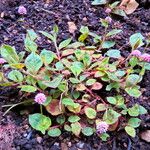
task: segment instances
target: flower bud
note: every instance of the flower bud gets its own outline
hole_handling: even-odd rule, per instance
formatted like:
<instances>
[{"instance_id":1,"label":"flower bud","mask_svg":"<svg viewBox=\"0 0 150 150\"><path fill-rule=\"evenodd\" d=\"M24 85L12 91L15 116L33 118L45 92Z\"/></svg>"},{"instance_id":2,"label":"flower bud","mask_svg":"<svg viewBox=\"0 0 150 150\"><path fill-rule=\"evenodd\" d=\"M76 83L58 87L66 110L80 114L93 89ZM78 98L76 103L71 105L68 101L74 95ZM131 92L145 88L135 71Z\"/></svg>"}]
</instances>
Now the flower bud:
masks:
<instances>
[{"instance_id":1,"label":"flower bud","mask_svg":"<svg viewBox=\"0 0 150 150\"><path fill-rule=\"evenodd\" d=\"M27 13L27 9L23 6L19 6L18 11L19 14L22 15L26 15Z\"/></svg>"},{"instance_id":2,"label":"flower bud","mask_svg":"<svg viewBox=\"0 0 150 150\"><path fill-rule=\"evenodd\" d=\"M6 63L6 60L2 58L0 58L0 65Z\"/></svg>"},{"instance_id":3,"label":"flower bud","mask_svg":"<svg viewBox=\"0 0 150 150\"><path fill-rule=\"evenodd\" d=\"M47 99L45 95L46 94L40 93L38 93L35 97L34 101L38 103L39 104L43 104L46 100Z\"/></svg>"},{"instance_id":4,"label":"flower bud","mask_svg":"<svg viewBox=\"0 0 150 150\"><path fill-rule=\"evenodd\" d=\"M149 62L150 62L150 54L144 53L146 54L141 55L141 57L140 57L142 61Z\"/></svg>"},{"instance_id":5,"label":"flower bud","mask_svg":"<svg viewBox=\"0 0 150 150\"><path fill-rule=\"evenodd\" d=\"M112 9L108 8L104 11L109 14L111 11L111 10Z\"/></svg>"},{"instance_id":6,"label":"flower bud","mask_svg":"<svg viewBox=\"0 0 150 150\"><path fill-rule=\"evenodd\" d=\"M108 16L108 17L105 18L105 20L109 23L113 22L112 21L112 18Z\"/></svg>"},{"instance_id":7,"label":"flower bud","mask_svg":"<svg viewBox=\"0 0 150 150\"><path fill-rule=\"evenodd\" d=\"M98 134L101 134L107 132L109 126L106 122L102 121L98 123L97 124L96 129Z\"/></svg>"},{"instance_id":8,"label":"flower bud","mask_svg":"<svg viewBox=\"0 0 150 150\"><path fill-rule=\"evenodd\" d=\"M140 57L141 56L141 52L139 50L135 50L131 52L131 55L136 57Z\"/></svg>"}]
</instances>

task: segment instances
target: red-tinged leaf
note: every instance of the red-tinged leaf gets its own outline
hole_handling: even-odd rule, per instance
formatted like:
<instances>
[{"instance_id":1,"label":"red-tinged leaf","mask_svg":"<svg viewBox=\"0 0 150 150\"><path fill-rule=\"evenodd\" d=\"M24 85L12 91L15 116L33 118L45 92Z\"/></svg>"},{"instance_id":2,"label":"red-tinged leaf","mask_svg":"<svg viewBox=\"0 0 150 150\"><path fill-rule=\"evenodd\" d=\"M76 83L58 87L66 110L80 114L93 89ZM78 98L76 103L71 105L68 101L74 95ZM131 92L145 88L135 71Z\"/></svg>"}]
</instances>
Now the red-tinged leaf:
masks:
<instances>
[{"instance_id":1,"label":"red-tinged leaf","mask_svg":"<svg viewBox=\"0 0 150 150\"><path fill-rule=\"evenodd\" d=\"M51 101L49 105L46 106L46 110L51 114L55 116L63 113L64 109L64 108L62 105L61 108L63 110L60 110L60 107L59 100L54 99L54 100Z\"/></svg>"},{"instance_id":2,"label":"red-tinged leaf","mask_svg":"<svg viewBox=\"0 0 150 150\"><path fill-rule=\"evenodd\" d=\"M113 124L109 125L108 131L109 130L110 131L115 131L118 126L119 121L117 121Z\"/></svg>"},{"instance_id":3,"label":"red-tinged leaf","mask_svg":"<svg viewBox=\"0 0 150 150\"><path fill-rule=\"evenodd\" d=\"M64 57L70 55L74 53L74 49L67 49L62 52L62 57Z\"/></svg>"},{"instance_id":4,"label":"red-tinged leaf","mask_svg":"<svg viewBox=\"0 0 150 150\"><path fill-rule=\"evenodd\" d=\"M79 84L76 86L76 90L79 91L84 91L86 88L84 84Z\"/></svg>"},{"instance_id":5,"label":"red-tinged leaf","mask_svg":"<svg viewBox=\"0 0 150 150\"><path fill-rule=\"evenodd\" d=\"M91 89L94 90L100 90L103 86L101 83L97 82L96 82L92 85Z\"/></svg>"}]
</instances>

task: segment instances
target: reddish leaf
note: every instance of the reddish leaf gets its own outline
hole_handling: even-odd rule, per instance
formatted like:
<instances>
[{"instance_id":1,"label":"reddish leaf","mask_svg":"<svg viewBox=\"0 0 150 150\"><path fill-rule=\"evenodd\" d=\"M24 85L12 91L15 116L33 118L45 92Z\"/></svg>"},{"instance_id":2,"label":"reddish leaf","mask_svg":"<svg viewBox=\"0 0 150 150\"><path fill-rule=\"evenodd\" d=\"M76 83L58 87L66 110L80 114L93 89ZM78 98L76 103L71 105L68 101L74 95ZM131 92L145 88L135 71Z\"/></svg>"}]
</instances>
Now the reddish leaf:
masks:
<instances>
[{"instance_id":1,"label":"reddish leaf","mask_svg":"<svg viewBox=\"0 0 150 150\"><path fill-rule=\"evenodd\" d=\"M64 109L63 105L62 108L62 110L60 110L60 107L59 100L54 99L54 100L51 101L49 105L46 106L46 110L51 114L55 116L63 113Z\"/></svg>"},{"instance_id":2,"label":"reddish leaf","mask_svg":"<svg viewBox=\"0 0 150 150\"><path fill-rule=\"evenodd\" d=\"M91 89L94 90L100 90L103 86L101 83L97 82L96 82L92 85Z\"/></svg>"}]
</instances>

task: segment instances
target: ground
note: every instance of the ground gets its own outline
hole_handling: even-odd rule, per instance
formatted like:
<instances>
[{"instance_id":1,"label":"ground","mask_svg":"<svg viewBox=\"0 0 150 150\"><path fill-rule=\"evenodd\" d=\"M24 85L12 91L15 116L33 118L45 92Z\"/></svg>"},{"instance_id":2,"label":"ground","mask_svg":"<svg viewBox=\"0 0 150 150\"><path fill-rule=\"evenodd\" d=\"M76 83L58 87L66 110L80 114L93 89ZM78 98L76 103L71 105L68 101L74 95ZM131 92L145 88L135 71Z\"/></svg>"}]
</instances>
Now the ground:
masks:
<instances>
[{"instance_id":1,"label":"ground","mask_svg":"<svg viewBox=\"0 0 150 150\"><path fill-rule=\"evenodd\" d=\"M26 34L26 30L32 28L37 32L40 30L51 31L53 25L56 24L60 27L59 41L70 37L77 38L79 34L79 28L83 25L88 26L90 30L101 35L104 31L99 22L99 18L105 18L107 15L104 7L96 6L98 7L91 6L91 2L88 0L52 0L48 3L41 0L2 0L0 3L0 11L1 15L0 20L0 45L3 43L9 44L16 47L17 51L21 51L24 50L23 44L23 40ZM66 150L75 150L79 149L90 150L127 150L146 150L150 149L150 145L146 141L141 140L140 136L141 132L150 129L150 115L146 115L142 116L142 123L139 129L138 128L136 138L131 138L126 135L124 131L119 131L112 134L110 140L107 142L101 142L99 138L95 136L87 138L84 137L76 138L68 133L64 132L63 135L58 138L51 138L46 135L41 134L32 129L28 124L27 116L34 111L38 111L35 105L35 109L23 107L15 108L5 116L1 117L5 110L5 109L0 108L0 150L55 150L59 149ZM125 45L122 51L122 55L126 56L130 52L130 48L127 44L130 35L136 32L141 32L145 37L150 31L150 10L148 7L149 1L141 1L140 7L132 14L128 16L128 18L113 16L113 21L110 28L119 28L123 30L123 33L115 39L117 42L117 49L124 45ZM143 96L138 99L131 99L131 102L138 102L148 109L150 113L150 72L147 72L141 85L143 93ZM17 103L19 101L17 96L18 92L16 89L8 88L0 88L0 106L7 104ZM24 5L27 9L28 13L22 18L17 12L18 5ZM69 21L74 22L78 29L74 34L69 33L68 23ZM46 48L52 50L45 39L38 39L38 44L40 45L40 49ZM150 53L150 49L146 49L146 53Z\"/></svg>"}]
</instances>

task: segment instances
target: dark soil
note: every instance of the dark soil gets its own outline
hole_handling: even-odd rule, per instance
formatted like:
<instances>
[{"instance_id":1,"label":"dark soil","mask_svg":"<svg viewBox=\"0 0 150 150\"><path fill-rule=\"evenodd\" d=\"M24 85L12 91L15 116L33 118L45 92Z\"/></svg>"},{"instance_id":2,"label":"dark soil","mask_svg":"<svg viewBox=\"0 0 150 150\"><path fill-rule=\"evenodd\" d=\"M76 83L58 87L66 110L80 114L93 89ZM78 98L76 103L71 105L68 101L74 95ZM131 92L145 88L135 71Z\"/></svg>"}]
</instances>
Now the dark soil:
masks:
<instances>
[{"instance_id":1,"label":"dark soil","mask_svg":"<svg viewBox=\"0 0 150 150\"><path fill-rule=\"evenodd\" d=\"M31 28L37 31L42 30L51 31L53 25L56 24L60 27L59 41L65 39L71 36L75 39L79 35L79 31L77 31L73 34L69 33L67 21L71 21L74 22L78 29L83 25L88 26L90 30L100 34L104 33L98 19L107 17L104 7L92 7L89 0L50 0L50 4L47 4L41 0L2 0L0 3L0 11L1 15L0 20L0 45L3 43L9 44L16 47L17 51L24 51L23 42L26 32L26 30ZM62 136L58 138L51 138L46 135L42 135L29 127L27 118L28 114L38 110L37 106L33 110L33 106L27 109L26 107L16 108L4 117L1 117L5 110L5 109L0 108L0 150L60 150L58 149L67 150L80 150L78 149L91 150L146 150L150 149L150 145L144 141L141 140L139 135L144 130L150 129L150 115L142 116L142 123L139 129L138 128L136 138L131 138L126 135L124 131L120 131L112 134L110 140L107 142L101 142L99 138L95 136L88 138L83 137L79 138L74 137L68 133L64 132ZM134 13L128 16L128 19L114 16L111 28L117 27L123 30L123 32L120 36L115 38L118 48L119 48L127 43L130 35L136 32L141 32L145 37L150 31L150 9L148 8L149 0L145 1L140 1L141 5ZM141 104L150 111L150 72L147 72L141 85L143 93L143 96L138 99L131 99L131 102L137 102ZM16 89L8 88L0 89L0 105L10 104L18 102L19 93ZM27 15L21 17L17 12L18 5L24 5L28 11ZM47 41L43 39L37 39L41 49L46 48L51 50ZM122 55L126 56L129 52L130 48L127 44L122 51ZM146 49L146 53L150 53L150 49Z\"/></svg>"}]
</instances>

